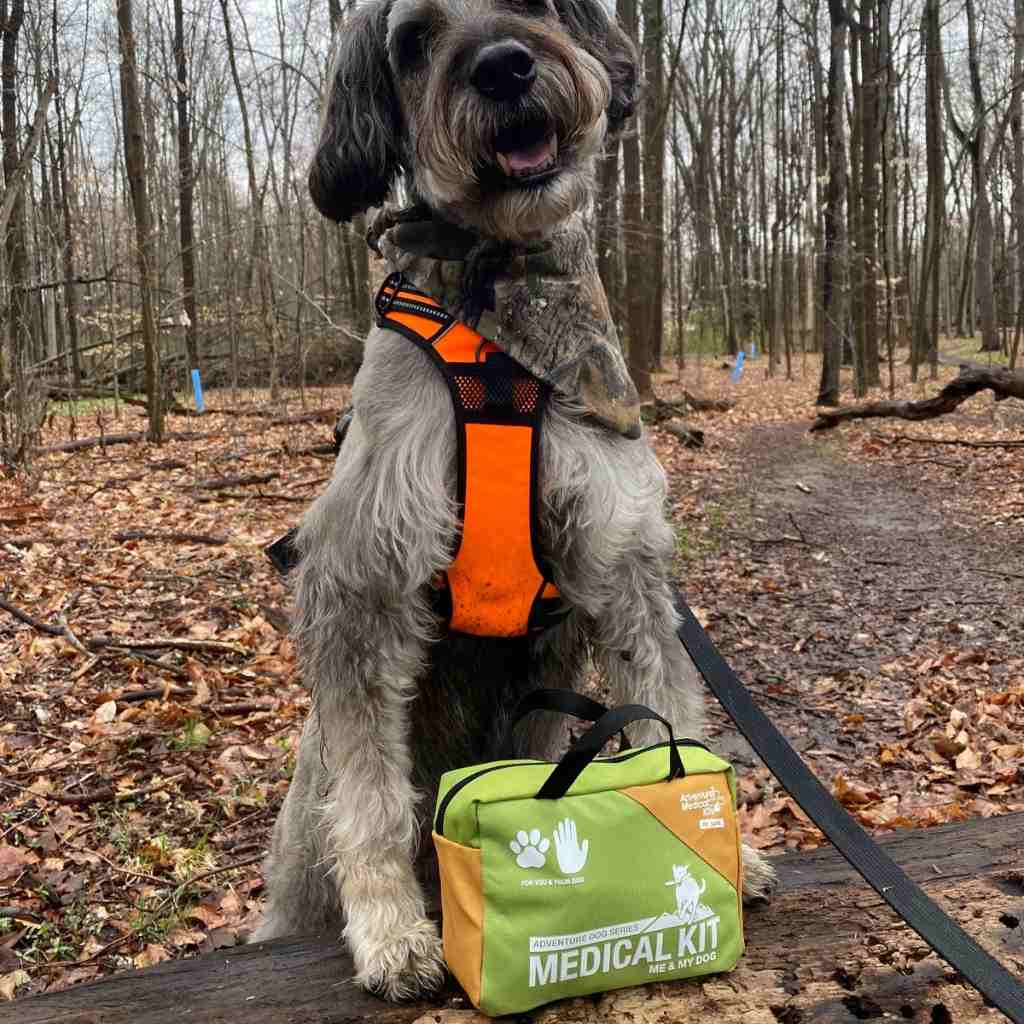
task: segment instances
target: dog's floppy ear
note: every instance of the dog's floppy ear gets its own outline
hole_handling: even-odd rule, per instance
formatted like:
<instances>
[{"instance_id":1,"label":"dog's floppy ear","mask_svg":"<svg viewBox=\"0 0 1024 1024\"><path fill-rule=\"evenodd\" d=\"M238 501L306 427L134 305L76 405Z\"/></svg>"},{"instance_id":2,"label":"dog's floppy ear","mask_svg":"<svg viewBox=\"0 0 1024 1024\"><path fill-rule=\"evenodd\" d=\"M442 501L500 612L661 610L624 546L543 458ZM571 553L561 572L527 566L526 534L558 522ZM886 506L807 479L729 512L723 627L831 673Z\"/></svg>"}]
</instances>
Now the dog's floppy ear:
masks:
<instances>
[{"instance_id":1,"label":"dog's floppy ear","mask_svg":"<svg viewBox=\"0 0 1024 1024\"><path fill-rule=\"evenodd\" d=\"M336 221L346 221L369 207L383 203L400 168L398 144L401 121L400 110L391 77L386 49L388 2L376 2L359 8L339 30L319 144L309 174L309 190L314 203L323 216Z\"/></svg>"},{"instance_id":2,"label":"dog's floppy ear","mask_svg":"<svg viewBox=\"0 0 1024 1024\"><path fill-rule=\"evenodd\" d=\"M608 73L612 88L612 94L607 113L609 135L618 132L634 110L638 88L638 56L634 44L614 18L607 11L601 0L554 0L556 10L562 22L580 45L602 63Z\"/></svg>"}]
</instances>

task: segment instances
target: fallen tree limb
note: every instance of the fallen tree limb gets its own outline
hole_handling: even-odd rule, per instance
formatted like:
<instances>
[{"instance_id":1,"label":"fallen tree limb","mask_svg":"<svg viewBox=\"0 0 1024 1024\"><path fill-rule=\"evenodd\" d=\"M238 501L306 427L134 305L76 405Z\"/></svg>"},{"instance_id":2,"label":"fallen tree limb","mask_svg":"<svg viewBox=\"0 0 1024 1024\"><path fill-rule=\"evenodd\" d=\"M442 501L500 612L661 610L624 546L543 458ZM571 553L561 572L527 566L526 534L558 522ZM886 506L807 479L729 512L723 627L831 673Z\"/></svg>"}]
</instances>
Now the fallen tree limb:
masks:
<instances>
[{"instance_id":1,"label":"fallen tree limb","mask_svg":"<svg viewBox=\"0 0 1024 1024\"><path fill-rule=\"evenodd\" d=\"M91 637L77 637L81 646L89 650L106 649L131 653L138 650L161 649L170 649L188 651L208 651L244 655L249 653L247 649L239 645L224 641L182 637L158 637L141 639L107 636L102 634ZM35 618L6 600L0 597L0 610L6 611L15 618L39 632L50 636L68 638L64 627L52 625ZM171 668L160 664L160 668Z\"/></svg>"},{"instance_id":2,"label":"fallen tree limb","mask_svg":"<svg viewBox=\"0 0 1024 1024\"><path fill-rule=\"evenodd\" d=\"M126 650L169 649L188 651L210 651L243 655L249 653L245 648L229 642L204 639L165 637L149 638L137 640L100 635L85 641L88 647L108 647Z\"/></svg>"},{"instance_id":3,"label":"fallen tree limb","mask_svg":"<svg viewBox=\"0 0 1024 1024\"><path fill-rule=\"evenodd\" d=\"M118 531L113 536L114 540L120 542L139 540L153 540L177 543L186 543L201 544L213 546L222 546L228 543L229 537L221 534L209 535L186 532L141 530Z\"/></svg>"},{"instance_id":4,"label":"fallen tree limb","mask_svg":"<svg viewBox=\"0 0 1024 1024\"><path fill-rule=\"evenodd\" d=\"M319 409L298 414L283 416L273 416L269 418L271 425L285 425L309 423L334 423L338 415L337 410L325 409Z\"/></svg>"},{"instance_id":5,"label":"fallen tree limb","mask_svg":"<svg viewBox=\"0 0 1024 1024\"><path fill-rule=\"evenodd\" d=\"M688 391L684 391L684 396L687 404L693 411L714 411L723 412L731 410L736 404L735 400L729 399L703 399Z\"/></svg>"},{"instance_id":6,"label":"fallen tree limb","mask_svg":"<svg viewBox=\"0 0 1024 1024\"><path fill-rule=\"evenodd\" d=\"M839 1024L885 1019L985 1024L994 1018L981 997L933 955L831 848L774 858L781 886L773 904L746 914L747 951L737 970L729 974L613 992L604 996L563 1002L529 1014L535 1024L621 1024L638 1020L743 1022L747 1024L818 1021ZM432 1003L386 1004L352 985L352 961L334 935L286 939L250 945L124 973L56 993L23 999L0 1009L0 1021L12 1024L172 1024L184 1020L237 1024L435 1024L483 1024L452 984ZM883 846L989 950L1019 974L1022 835L1024 816L1019 814L900 833L880 839Z\"/></svg>"},{"instance_id":7,"label":"fallen tree limb","mask_svg":"<svg viewBox=\"0 0 1024 1024\"><path fill-rule=\"evenodd\" d=\"M703 399L684 389L682 402L672 402L655 397L653 403L645 404L642 409L643 418L646 422L658 424L668 420L685 417L691 412L717 411L722 412L732 409L736 403L730 399Z\"/></svg>"},{"instance_id":8,"label":"fallen tree limb","mask_svg":"<svg viewBox=\"0 0 1024 1024\"><path fill-rule=\"evenodd\" d=\"M900 443L919 443L977 448L1015 448L1024 447L1024 441L972 441L956 438L951 439L927 437L920 437L901 435L874 435L893 444Z\"/></svg>"},{"instance_id":9,"label":"fallen tree limb","mask_svg":"<svg viewBox=\"0 0 1024 1024\"><path fill-rule=\"evenodd\" d=\"M252 500L259 500L309 504L312 500L306 497L294 496L276 493L267 493L261 492L249 493L241 492L221 491L216 493L195 496L194 500L203 503L214 502L221 499Z\"/></svg>"},{"instance_id":10,"label":"fallen tree limb","mask_svg":"<svg viewBox=\"0 0 1024 1024\"><path fill-rule=\"evenodd\" d=\"M4 599L0 598L0 610L6 611L15 618L39 632L51 636L63 636L65 631L60 627L47 624L35 618Z\"/></svg>"},{"instance_id":11,"label":"fallen tree limb","mask_svg":"<svg viewBox=\"0 0 1024 1024\"><path fill-rule=\"evenodd\" d=\"M73 440L38 447L34 449L35 454L65 453L86 450L91 448L145 442L149 439L145 432L131 432L104 435ZM185 432L172 432L164 434L164 440L185 441L212 439L225 436L219 433Z\"/></svg>"},{"instance_id":12,"label":"fallen tree limb","mask_svg":"<svg viewBox=\"0 0 1024 1024\"><path fill-rule=\"evenodd\" d=\"M661 424L662 429L679 439L687 448L702 448L704 444L704 432L698 429L689 427L682 423L671 420Z\"/></svg>"},{"instance_id":13,"label":"fallen tree limb","mask_svg":"<svg viewBox=\"0 0 1024 1024\"><path fill-rule=\"evenodd\" d=\"M198 481L192 486L204 490L221 490L233 487L263 484L278 479L280 474L275 471L261 474L252 474L229 477L211 478Z\"/></svg>"},{"instance_id":14,"label":"fallen tree limb","mask_svg":"<svg viewBox=\"0 0 1024 1024\"><path fill-rule=\"evenodd\" d=\"M913 421L932 419L954 411L965 401L982 390L992 390L998 402L1012 397L1024 401L1024 373L1015 373L1001 367L966 369L932 398L919 401L903 401L887 400L820 412L810 428L811 433L833 428L843 421L855 419L894 417Z\"/></svg>"}]
</instances>

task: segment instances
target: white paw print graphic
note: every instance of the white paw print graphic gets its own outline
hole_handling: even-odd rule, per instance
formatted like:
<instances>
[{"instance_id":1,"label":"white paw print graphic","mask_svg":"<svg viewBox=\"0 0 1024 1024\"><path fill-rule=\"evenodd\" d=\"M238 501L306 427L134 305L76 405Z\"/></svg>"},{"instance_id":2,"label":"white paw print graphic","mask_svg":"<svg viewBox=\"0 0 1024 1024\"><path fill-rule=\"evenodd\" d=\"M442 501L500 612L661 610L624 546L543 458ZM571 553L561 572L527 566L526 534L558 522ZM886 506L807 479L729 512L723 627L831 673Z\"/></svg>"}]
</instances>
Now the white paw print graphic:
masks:
<instances>
[{"instance_id":1,"label":"white paw print graphic","mask_svg":"<svg viewBox=\"0 0 1024 1024\"><path fill-rule=\"evenodd\" d=\"M515 839L511 840L509 845L511 850L516 856L516 862L519 867L526 869L543 867L546 859L545 854L551 844L547 838L542 838L539 829L534 829L528 833L524 829L518 832Z\"/></svg>"}]
</instances>

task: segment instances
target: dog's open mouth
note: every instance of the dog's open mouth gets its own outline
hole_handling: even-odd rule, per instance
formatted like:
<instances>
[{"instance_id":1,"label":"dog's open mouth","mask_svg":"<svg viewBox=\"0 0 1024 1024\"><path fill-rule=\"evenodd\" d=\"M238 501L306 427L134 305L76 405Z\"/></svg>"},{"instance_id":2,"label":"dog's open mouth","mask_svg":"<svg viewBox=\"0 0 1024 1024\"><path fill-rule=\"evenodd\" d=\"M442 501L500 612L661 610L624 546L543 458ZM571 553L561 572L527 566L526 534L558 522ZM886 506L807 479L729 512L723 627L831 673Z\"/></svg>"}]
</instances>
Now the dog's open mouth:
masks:
<instances>
[{"instance_id":1,"label":"dog's open mouth","mask_svg":"<svg viewBox=\"0 0 1024 1024\"><path fill-rule=\"evenodd\" d=\"M496 176L507 186L531 186L541 184L555 175L558 170L558 139L550 124L545 120L533 120L510 126L499 131L494 140L495 163L493 167Z\"/></svg>"}]
</instances>

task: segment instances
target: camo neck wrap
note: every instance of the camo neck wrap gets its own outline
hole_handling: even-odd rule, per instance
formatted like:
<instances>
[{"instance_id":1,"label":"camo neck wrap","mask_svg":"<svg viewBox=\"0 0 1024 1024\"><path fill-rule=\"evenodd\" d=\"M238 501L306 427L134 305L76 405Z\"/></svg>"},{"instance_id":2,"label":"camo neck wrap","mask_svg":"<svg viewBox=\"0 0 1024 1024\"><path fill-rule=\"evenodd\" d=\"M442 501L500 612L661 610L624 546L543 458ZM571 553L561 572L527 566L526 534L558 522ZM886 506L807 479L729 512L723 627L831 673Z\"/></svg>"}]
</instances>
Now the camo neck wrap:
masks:
<instances>
[{"instance_id":1,"label":"camo neck wrap","mask_svg":"<svg viewBox=\"0 0 1024 1024\"><path fill-rule=\"evenodd\" d=\"M383 209L376 216L368 234L368 243L388 261L390 271L402 271L410 281L497 345L587 416L632 440L641 436L639 397L628 372L582 218L576 214L541 242L514 246L485 239L447 222L433 218L427 208L418 206L403 210Z\"/></svg>"}]
</instances>

